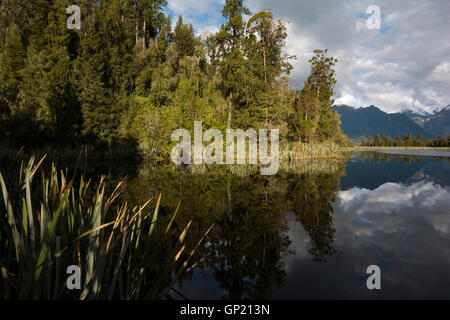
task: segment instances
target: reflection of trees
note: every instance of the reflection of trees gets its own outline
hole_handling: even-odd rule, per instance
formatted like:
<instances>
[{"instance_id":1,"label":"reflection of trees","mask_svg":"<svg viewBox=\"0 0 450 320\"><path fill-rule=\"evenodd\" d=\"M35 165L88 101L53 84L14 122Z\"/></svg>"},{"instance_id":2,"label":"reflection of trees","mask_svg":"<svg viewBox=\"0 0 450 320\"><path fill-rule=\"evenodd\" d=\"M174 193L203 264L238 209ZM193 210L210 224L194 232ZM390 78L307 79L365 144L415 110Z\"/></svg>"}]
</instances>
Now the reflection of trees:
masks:
<instances>
[{"instance_id":1,"label":"reflection of trees","mask_svg":"<svg viewBox=\"0 0 450 320\"><path fill-rule=\"evenodd\" d=\"M288 237L281 232L283 220L282 215L259 214L238 206L233 209L232 217L223 215L217 223L214 234L209 238L210 246L205 250L209 256L206 265L214 270L214 277L227 292L224 299L240 299L244 298L259 299L267 299L271 297L273 287L284 282L286 274L280 257L287 253L287 249L290 243Z\"/></svg>"},{"instance_id":2,"label":"reflection of trees","mask_svg":"<svg viewBox=\"0 0 450 320\"><path fill-rule=\"evenodd\" d=\"M333 216L332 218L333 209L331 202L336 200L337 195L339 188L339 184L342 172L337 173L310 175L302 175L294 179L290 186L290 192L293 198L293 204L297 219L301 224L310 237L311 243L311 249L308 251L312 254L315 261L326 261L326 257L333 255L336 251L333 246L334 236L336 231L333 225Z\"/></svg>"},{"instance_id":3,"label":"reflection of trees","mask_svg":"<svg viewBox=\"0 0 450 320\"><path fill-rule=\"evenodd\" d=\"M369 151L362 151L361 154L361 159L364 163L364 161L374 161L378 164L381 162L391 162L393 159L399 163L403 163L408 165L415 163L422 163L425 158L433 158L439 161L447 158L433 157L429 157L418 155L412 155L394 154L384 153Z\"/></svg>"},{"instance_id":4,"label":"reflection of trees","mask_svg":"<svg viewBox=\"0 0 450 320\"><path fill-rule=\"evenodd\" d=\"M231 174L225 168L216 168L197 174L191 174L184 172L162 171L146 179L140 177L129 184L129 192L134 194L145 193L145 195L163 193L163 212L173 212L181 198L182 204L178 218L179 228L183 228L187 220L194 220L189 233L192 239L197 239L211 224L215 225L199 252L204 261L199 267L212 270L215 279L226 293L223 299L269 299L272 295L273 290L284 282L286 275L282 257L288 254L290 242L287 232L287 222L285 213L293 209L297 214L297 220L301 223L311 239L312 247L310 251L315 260L324 261L325 257L334 253L333 245L334 235L331 201L335 200L341 172L325 174L316 173L294 174L283 173L273 177L263 177L256 173L240 178Z\"/></svg>"},{"instance_id":5,"label":"reflection of trees","mask_svg":"<svg viewBox=\"0 0 450 320\"><path fill-rule=\"evenodd\" d=\"M225 176L219 175L214 178L202 179L203 182L208 181L217 186L218 179L222 179L224 192L216 195L215 203L217 203L216 212L212 215L197 217L205 221L212 218L215 226L202 253L208 257L205 261L204 266L212 270L216 280L226 292L224 299L267 299L271 297L273 288L283 283L286 275L281 258L287 253L290 242L286 233L286 222L283 209L284 203L279 198L284 196L282 184L275 177L267 178L253 176L246 178L237 178L229 175ZM198 213L205 212L199 203Z\"/></svg>"}]
</instances>

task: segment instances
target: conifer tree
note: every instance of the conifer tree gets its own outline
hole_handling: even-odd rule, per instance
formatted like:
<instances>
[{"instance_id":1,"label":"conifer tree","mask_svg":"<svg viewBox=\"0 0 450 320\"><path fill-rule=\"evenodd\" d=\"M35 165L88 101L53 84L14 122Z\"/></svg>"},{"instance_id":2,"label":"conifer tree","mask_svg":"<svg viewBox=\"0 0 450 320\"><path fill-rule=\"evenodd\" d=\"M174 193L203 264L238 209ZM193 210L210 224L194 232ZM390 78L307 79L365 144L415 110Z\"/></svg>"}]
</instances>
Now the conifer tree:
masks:
<instances>
[{"instance_id":1,"label":"conifer tree","mask_svg":"<svg viewBox=\"0 0 450 320\"><path fill-rule=\"evenodd\" d=\"M242 113L242 109L245 105L245 84L248 83L246 68L246 62L244 56L245 34L246 27L244 19L245 15L250 15L250 10L243 5L243 0L226 0L222 13L227 22L223 24L220 31L215 35L214 44L220 70L222 79L221 86L223 94L228 103L227 110L227 127L231 128L233 117L233 113Z\"/></svg>"}]
</instances>

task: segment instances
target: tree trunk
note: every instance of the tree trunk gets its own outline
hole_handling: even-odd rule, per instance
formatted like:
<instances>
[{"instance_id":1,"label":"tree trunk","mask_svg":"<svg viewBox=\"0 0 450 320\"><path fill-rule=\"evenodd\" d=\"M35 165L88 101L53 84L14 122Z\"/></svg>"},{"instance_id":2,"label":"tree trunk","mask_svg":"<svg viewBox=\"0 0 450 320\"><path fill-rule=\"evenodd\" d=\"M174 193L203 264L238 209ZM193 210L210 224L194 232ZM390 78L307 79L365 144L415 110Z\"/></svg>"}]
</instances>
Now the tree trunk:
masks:
<instances>
[{"instance_id":1,"label":"tree trunk","mask_svg":"<svg viewBox=\"0 0 450 320\"><path fill-rule=\"evenodd\" d=\"M231 93L228 99L228 111L227 128L230 129L231 129L232 115L232 96L233 96Z\"/></svg>"},{"instance_id":2,"label":"tree trunk","mask_svg":"<svg viewBox=\"0 0 450 320\"><path fill-rule=\"evenodd\" d=\"M263 57L264 69L264 73L265 87L266 85L265 92L265 97L266 109L265 124L267 127L268 123L268 118L267 101L268 101L267 94L267 79L266 62L266 50L264 46L263 51Z\"/></svg>"},{"instance_id":3,"label":"tree trunk","mask_svg":"<svg viewBox=\"0 0 450 320\"><path fill-rule=\"evenodd\" d=\"M136 27L135 36L136 40L134 41L136 41L136 45L138 45L139 41L139 37L138 33L139 29L138 27L138 23L136 20Z\"/></svg>"},{"instance_id":4,"label":"tree trunk","mask_svg":"<svg viewBox=\"0 0 450 320\"><path fill-rule=\"evenodd\" d=\"M146 49L146 20L144 20L143 31L143 37L142 41L143 45L143 49Z\"/></svg>"},{"instance_id":5,"label":"tree trunk","mask_svg":"<svg viewBox=\"0 0 450 320\"><path fill-rule=\"evenodd\" d=\"M266 52L264 47L263 49L263 55L264 67L264 71L265 83L267 83L267 79L266 64Z\"/></svg>"}]
</instances>

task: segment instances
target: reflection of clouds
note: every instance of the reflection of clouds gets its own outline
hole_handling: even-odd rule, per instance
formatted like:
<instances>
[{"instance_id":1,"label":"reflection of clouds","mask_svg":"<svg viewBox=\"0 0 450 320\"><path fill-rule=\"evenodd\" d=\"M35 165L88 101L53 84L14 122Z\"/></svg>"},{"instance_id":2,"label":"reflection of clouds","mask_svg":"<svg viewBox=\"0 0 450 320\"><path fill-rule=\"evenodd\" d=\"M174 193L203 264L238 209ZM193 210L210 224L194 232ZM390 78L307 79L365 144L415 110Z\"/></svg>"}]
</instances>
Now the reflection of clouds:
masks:
<instances>
[{"instance_id":1,"label":"reflection of clouds","mask_svg":"<svg viewBox=\"0 0 450 320\"><path fill-rule=\"evenodd\" d=\"M309 259L311 254L307 251L311 246L311 242L309 237L304 230L302 225L296 222L296 218L295 213L289 212L286 216L291 227L289 229L287 234L290 240L293 240L289 248L291 250L296 254L294 255L288 255L284 258L286 262L285 267L286 272L296 271L290 268L295 266L292 262L299 258L304 259Z\"/></svg>"},{"instance_id":2,"label":"reflection of clouds","mask_svg":"<svg viewBox=\"0 0 450 320\"><path fill-rule=\"evenodd\" d=\"M349 223L357 223L362 221L366 223L365 228L395 232L404 223L404 219L398 219L394 216L412 215L417 214L422 218L428 221L437 231L446 232L449 228L450 222L446 213L446 208L449 208L450 202L450 190L432 182L421 181L410 185L406 185L391 183L387 183L372 191L365 189L353 189L341 192L335 205L339 210L347 216L353 216L353 220ZM385 215L395 215L387 220ZM359 237L363 229L356 233ZM436 214L436 212L441 212L445 214Z\"/></svg>"},{"instance_id":3,"label":"reflection of clouds","mask_svg":"<svg viewBox=\"0 0 450 320\"><path fill-rule=\"evenodd\" d=\"M305 233L299 224L292 222L289 234L292 244L291 249L297 250L296 255L285 259L288 272L285 286L274 298L302 299L315 298L335 298L339 299L356 298L380 298L384 299L401 298L450 298L450 277L447 272L450 267L450 190L434 182L422 181L410 185L387 183L374 190L360 189L356 188L340 192L337 201L333 204L334 210L333 214L336 231L334 246L338 253L331 257L326 264L312 262L312 256L304 256L309 246L305 242ZM377 292L367 290L365 283L367 279L366 268L374 263L382 268L382 290Z\"/></svg>"}]
</instances>

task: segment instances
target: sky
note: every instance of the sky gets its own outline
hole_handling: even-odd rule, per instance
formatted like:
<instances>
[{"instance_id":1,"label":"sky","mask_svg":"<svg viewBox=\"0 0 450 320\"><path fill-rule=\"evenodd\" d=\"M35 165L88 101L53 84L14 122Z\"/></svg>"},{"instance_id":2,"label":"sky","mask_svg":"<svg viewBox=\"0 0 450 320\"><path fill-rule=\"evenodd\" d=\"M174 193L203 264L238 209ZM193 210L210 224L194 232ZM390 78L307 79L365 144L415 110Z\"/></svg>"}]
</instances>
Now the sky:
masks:
<instances>
[{"instance_id":1,"label":"sky","mask_svg":"<svg viewBox=\"0 0 450 320\"><path fill-rule=\"evenodd\" d=\"M293 88L301 89L310 69L308 61L311 57L314 49L328 49L330 54L339 59L336 69L338 81L335 96L336 104L345 104L358 107L376 106L388 113L399 112L408 109L422 113L436 111L450 104L450 0L444 0L311 0L248 0L244 3L254 13L270 7L277 19L281 19L288 23L288 38L286 42L286 53L297 56L297 60L291 61L294 67L291 76ZM173 15L173 22L180 13L193 26L198 34L217 32L223 22L221 12L225 0L168 0L167 12ZM367 21L372 19L374 13L366 11L372 5L379 6L381 15L380 29L369 28Z\"/></svg>"}]
</instances>

